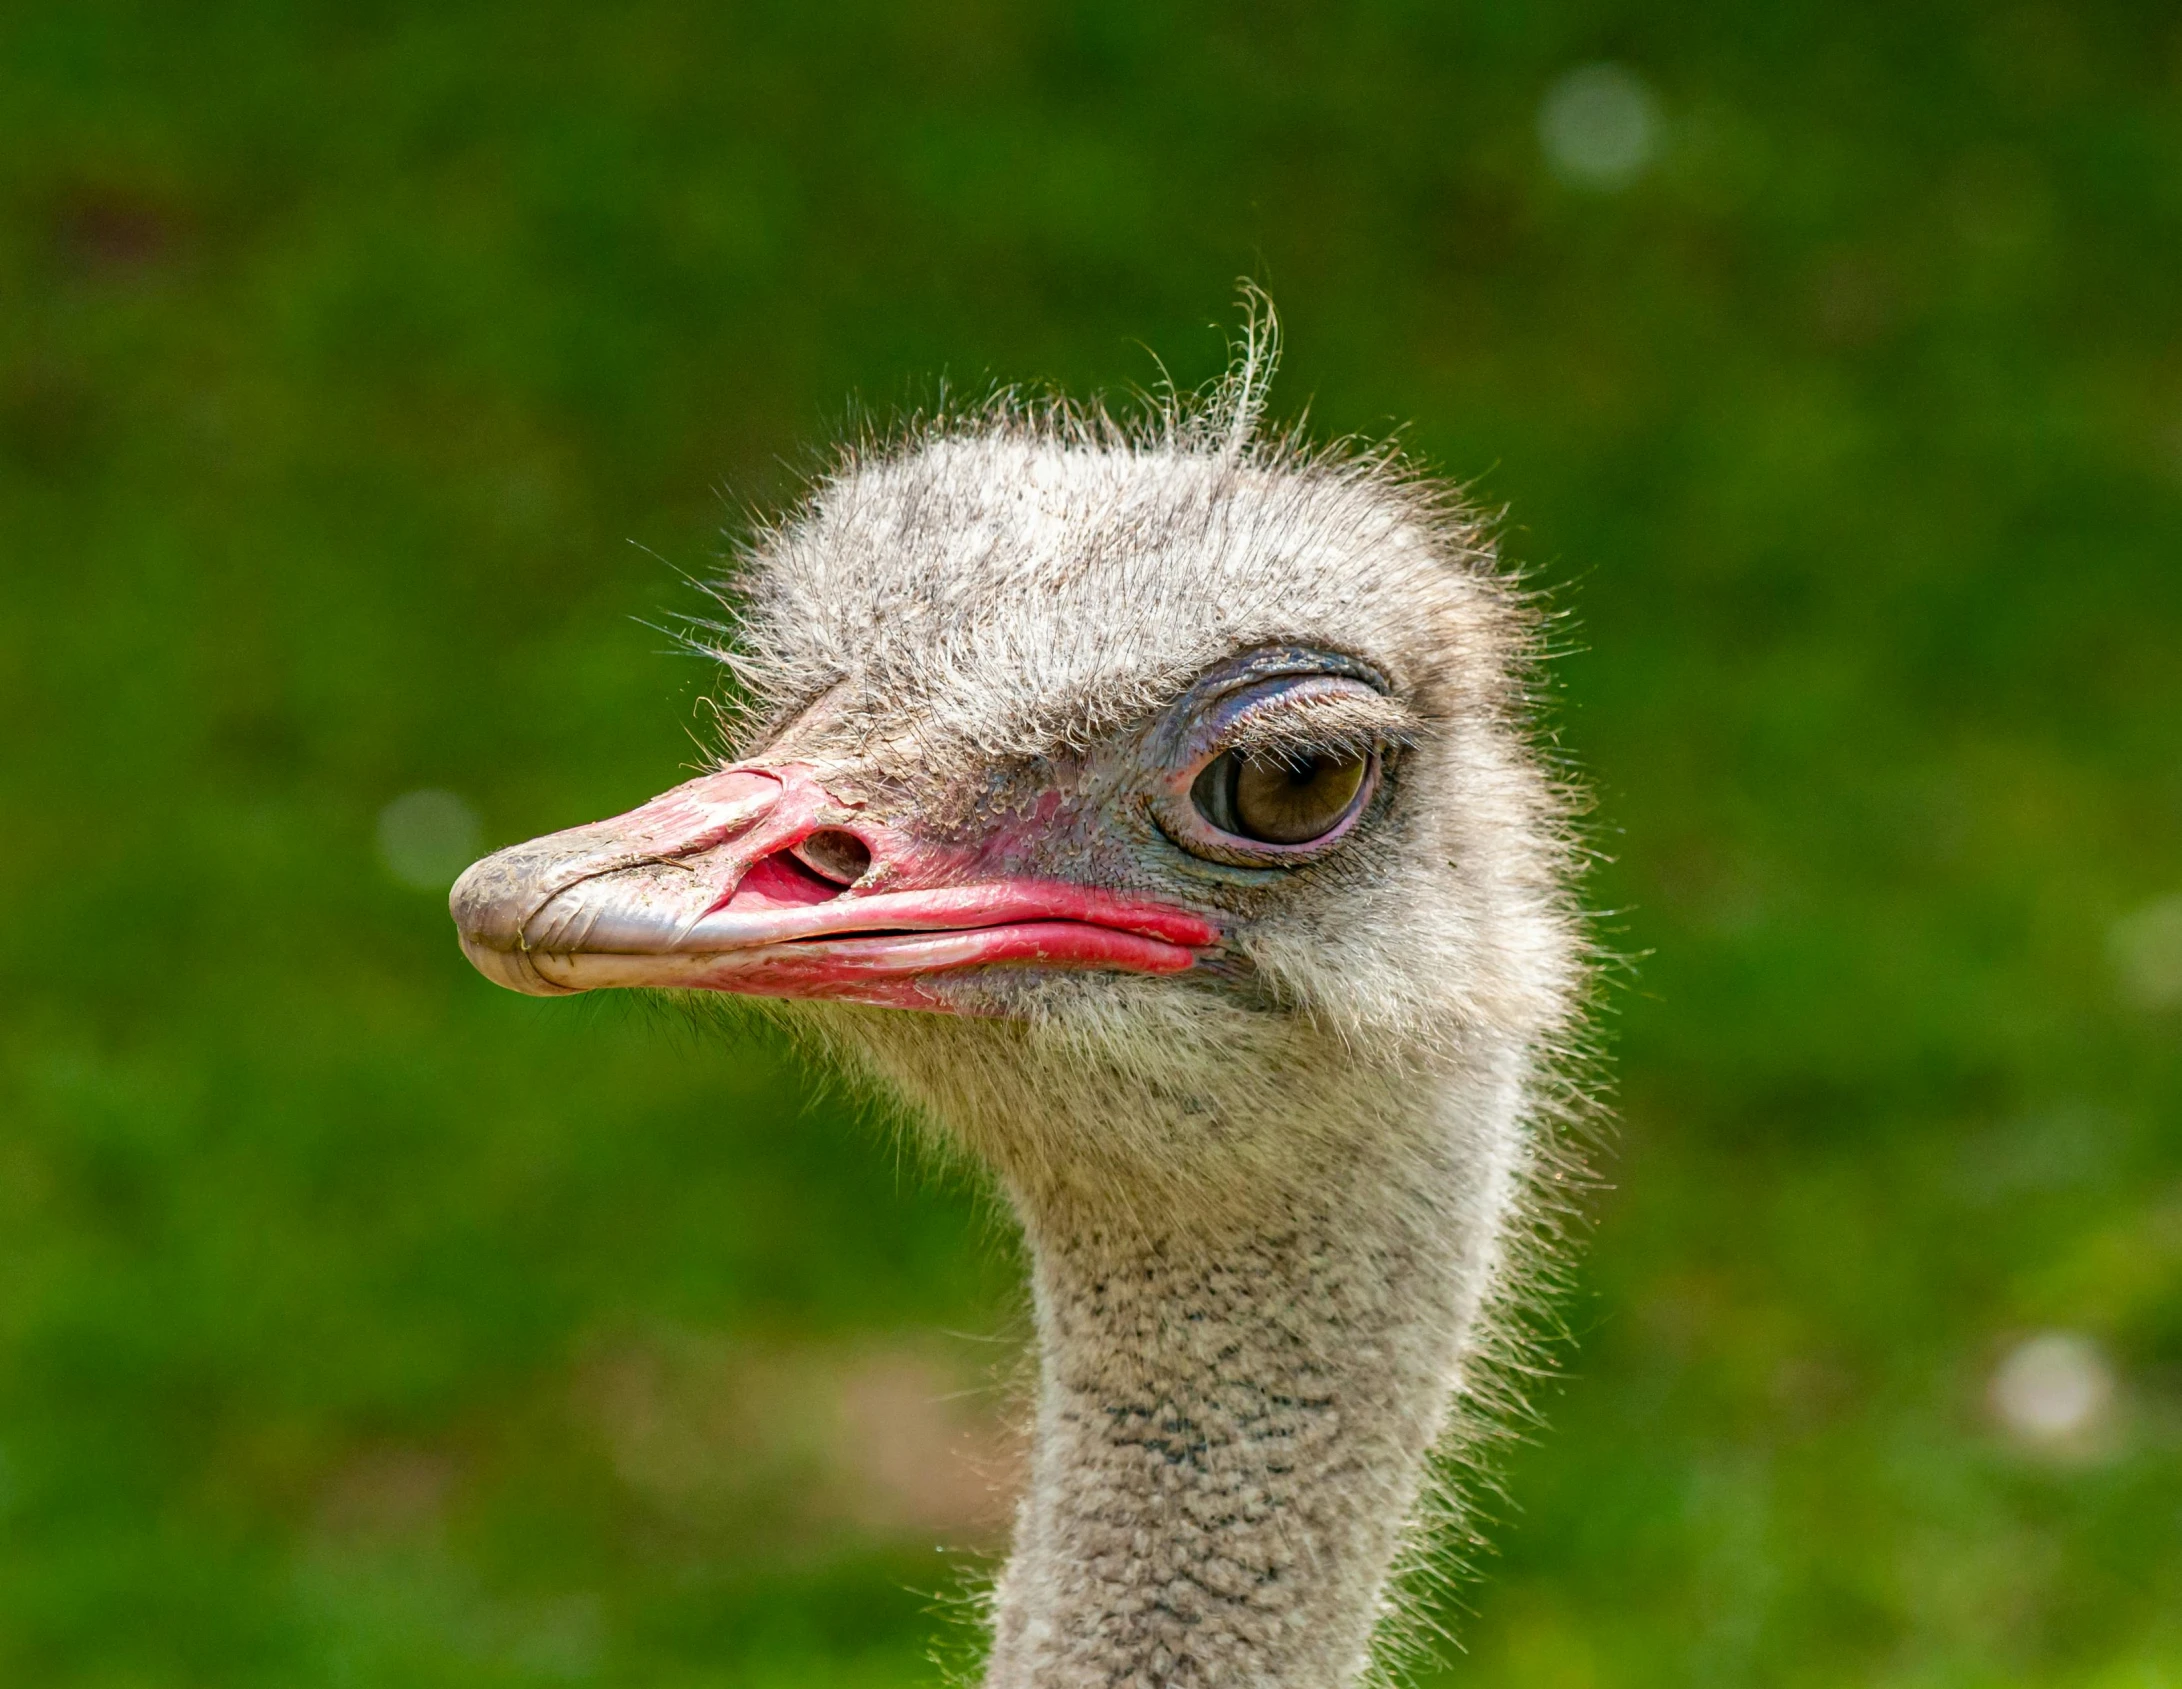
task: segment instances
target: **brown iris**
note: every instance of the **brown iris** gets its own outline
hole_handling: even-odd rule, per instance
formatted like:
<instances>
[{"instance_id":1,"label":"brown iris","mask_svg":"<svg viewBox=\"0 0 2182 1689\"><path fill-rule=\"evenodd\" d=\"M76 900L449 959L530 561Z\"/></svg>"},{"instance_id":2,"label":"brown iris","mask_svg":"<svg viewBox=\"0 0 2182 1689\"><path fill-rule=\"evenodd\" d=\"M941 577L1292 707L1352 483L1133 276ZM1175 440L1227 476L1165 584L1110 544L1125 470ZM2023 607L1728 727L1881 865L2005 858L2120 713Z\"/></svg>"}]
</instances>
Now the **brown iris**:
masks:
<instances>
[{"instance_id":1,"label":"brown iris","mask_svg":"<svg viewBox=\"0 0 2182 1689\"><path fill-rule=\"evenodd\" d=\"M1192 785L1192 798L1203 818L1222 831L1259 842L1281 845L1302 845L1327 835L1345 819L1363 783L1370 762L1367 757L1346 752L1255 756L1232 750L1211 761Z\"/></svg>"}]
</instances>

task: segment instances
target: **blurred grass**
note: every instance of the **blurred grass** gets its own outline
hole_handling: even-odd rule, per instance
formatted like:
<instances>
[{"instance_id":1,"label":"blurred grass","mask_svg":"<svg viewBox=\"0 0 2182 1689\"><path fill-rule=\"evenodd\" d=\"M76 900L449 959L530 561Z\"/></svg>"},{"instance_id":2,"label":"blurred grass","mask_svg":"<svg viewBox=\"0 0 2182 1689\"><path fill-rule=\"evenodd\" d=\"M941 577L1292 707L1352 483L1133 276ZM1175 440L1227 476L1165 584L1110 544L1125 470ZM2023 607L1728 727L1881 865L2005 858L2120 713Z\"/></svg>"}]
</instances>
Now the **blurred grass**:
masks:
<instances>
[{"instance_id":1,"label":"blurred grass","mask_svg":"<svg viewBox=\"0 0 2182 1689\"><path fill-rule=\"evenodd\" d=\"M735 498L771 499L846 407L1047 375L1080 390L1212 374L1236 275L1271 285L1291 336L1281 394L1325 430L1387 428L1512 512L1507 544L1572 611L1560 728L1601 792L1599 900L1636 967L1615 1008L1624 1128L1571 1318L1583 1338L1524 1450L1450 1683L2158 1684L2182 1679L2182 1019L2115 967L2115 925L2182 884L2182 30L2167 6L1149 7L76 6L0 10L0 786L9 907L0 942L0 1679L27 1684L911 1684L969 1562L901 1532L808 1531L783 1502L697 1526L633 1484L585 1392L602 1353L1018 1327L1006 1239L771 1048L696 1036L628 1003L538 1004L495 992L460 963L438 897L397 885L375 855L381 807L417 787L460 793L498 842L624 807L677 778L703 673L641 624L685 607ZM2049 1327L2089 1334L2120 1382L2104 1441L2065 1457L2011 1443L1985 1408L1986 1378L2013 1341ZM1631 65L1658 96L1666 146L1619 192L1556 181L1535 118L1557 76L1597 59Z\"/></svg>"}]
</instances>

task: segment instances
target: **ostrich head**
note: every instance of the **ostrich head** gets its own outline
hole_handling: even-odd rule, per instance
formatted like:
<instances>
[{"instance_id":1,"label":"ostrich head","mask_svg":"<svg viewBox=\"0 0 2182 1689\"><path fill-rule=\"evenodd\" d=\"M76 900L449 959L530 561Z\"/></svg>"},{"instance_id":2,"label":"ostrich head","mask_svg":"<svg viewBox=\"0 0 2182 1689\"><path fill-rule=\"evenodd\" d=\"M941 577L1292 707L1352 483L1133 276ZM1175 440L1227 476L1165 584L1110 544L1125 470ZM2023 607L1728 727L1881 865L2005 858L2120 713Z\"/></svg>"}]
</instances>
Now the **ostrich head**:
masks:
<instances>
[{"instance_id":1,"label":"ostrich head","mask_svg":"<svg viewBox=\"0 0 2182 1689\"><path fill-rule=\"evenodd\" d=\"M850 457L752 548L727 661L753 704L732 757L632 813L507 849L470 869L451 900L469 958L498 983L546 996L623 985L762 997L824 1048L892 1087L941 1133L989 1164L1026 1228L1042 1363L1031 1478L995 1603L991 1686L1330 1686L1359 1676L1427 1488L1428 1455L1477 1379L1538 1161L1539 1097L1580 976L1558 799L1522 731L1526 625L1475 524L1450 497L1389 463L1257 438L1258 381L1250 366L1210 405L1131 432L1081 413L997 411Z\"/></svg>"}]
</instances>

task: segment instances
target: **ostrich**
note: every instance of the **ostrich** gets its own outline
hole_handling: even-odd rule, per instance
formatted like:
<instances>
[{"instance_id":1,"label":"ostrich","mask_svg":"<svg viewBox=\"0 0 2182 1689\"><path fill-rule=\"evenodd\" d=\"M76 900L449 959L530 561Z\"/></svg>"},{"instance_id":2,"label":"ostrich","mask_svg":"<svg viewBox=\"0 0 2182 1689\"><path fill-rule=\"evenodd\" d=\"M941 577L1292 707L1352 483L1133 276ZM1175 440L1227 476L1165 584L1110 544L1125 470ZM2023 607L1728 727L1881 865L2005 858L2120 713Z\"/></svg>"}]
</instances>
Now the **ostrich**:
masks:
<instances>
[{"instance_id":1,"label":"ostrich","mask_svg":"<svg viewBox=\"0 0 2182 1689\"><path fill-rule=\"evenodd\" d=\"M1022 1225L1040 1365L1028 1481L991 1607L987 1689L1337 1689L1384 1657L1422 1528L1442 1506L1434 1475L1491 1420L1527 1250L1555 1211L1552 1135L1584 972L1563 792L1530 742L1523 691L1534 631L1472 513L1386 452L1317 448L1260 427L1269 347L1255 331L1215 394L1126 426L1095 410L1003 404L843 456L794 512L751 544L722 657L751 703L721 765L627 814L508 848L468 869L450 900L468 958L498 984L541 996L629 986L756 996L828 1057L886 1085L946 1142L984 1162Z\"/></svg>"}]
</instances>

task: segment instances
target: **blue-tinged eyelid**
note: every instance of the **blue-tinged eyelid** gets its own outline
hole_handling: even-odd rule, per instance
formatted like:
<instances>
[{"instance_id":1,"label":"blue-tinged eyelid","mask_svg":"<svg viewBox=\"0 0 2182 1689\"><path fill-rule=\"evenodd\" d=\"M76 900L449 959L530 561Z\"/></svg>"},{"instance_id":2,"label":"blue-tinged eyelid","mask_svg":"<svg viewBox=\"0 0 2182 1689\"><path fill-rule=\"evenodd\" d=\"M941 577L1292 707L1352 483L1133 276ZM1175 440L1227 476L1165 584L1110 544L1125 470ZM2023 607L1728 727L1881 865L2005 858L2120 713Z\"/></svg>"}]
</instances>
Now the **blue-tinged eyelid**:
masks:
<instances>
[{"instance_id":1,"label":"blue-tinged eyelid","mask_svg":"<svg viewBox=\"0 0 2182 1689\"><path fill-rule=\"evenodd\" d=\"M1331 701L1369 691L1375 702L1384 696L1349 676L1319 672L1244 688L1220 698L1197 718L1186 738L1186 755L1193 757L1227 749L1237 740L1258 737L1243 731L1253 716L1263 715L1277 722L1279 717L1314 697ZM1371 744L1349 743L1355 735L1343 733L1332 739L1315 739L1312 730L1298 719L1292 732L1275 727L1261 737L1269 741L1288 741L1297 751L1356 748L1359 752L1404 735L1383 731L1375 721L1366 735Z\"/></svg>"},{"instance_id":2,"label":"blue-tinged eyelid","mask_svg":"<svg viewBox=\"0 0 2182 1689\"><path fill-rule=\"evenodd\" d=\"M1303 689L1351 689L1378 695L1392 711L1401 712L1384 673L1363 660L1337 650L1290 645L1265 647L1204 675L1176 701L1152 732L1149 749L1171 768L1216 754L1222 737L1250 710Z\"/></svg>"}]
</instances>

